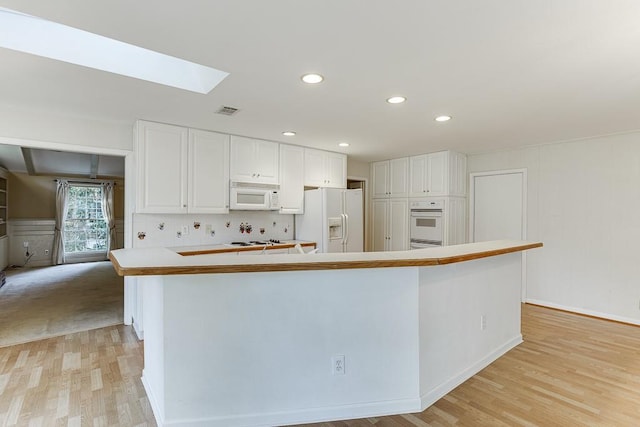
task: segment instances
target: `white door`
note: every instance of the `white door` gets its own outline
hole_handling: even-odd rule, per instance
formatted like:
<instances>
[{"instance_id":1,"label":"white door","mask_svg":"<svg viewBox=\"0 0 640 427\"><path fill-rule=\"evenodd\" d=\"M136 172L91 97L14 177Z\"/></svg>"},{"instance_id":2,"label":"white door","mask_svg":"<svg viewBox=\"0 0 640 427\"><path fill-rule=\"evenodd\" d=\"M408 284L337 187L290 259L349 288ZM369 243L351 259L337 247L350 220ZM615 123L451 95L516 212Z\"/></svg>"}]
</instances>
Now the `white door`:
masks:
<instances>
[{"instance_id":1,"label":"white door","mask_svg":"<svg viewBox=\"0 0 640 427\"><path fill-rule=\"evenodd\" d=\"M373 193L372 198L383 198L388 197L389 193L388 183L389 179L389 161L382 161L378 162L372 163L371 169L373 184Z\"/></svg>"},{"instance_id":2,"label":"white door","mask_svg":"<svg viewBox=\"0 0 640 427\"><path fill-rule=\"evenodd\" d=\"M511 173L473 176L473 222L473 233L470 239L474 242L493 240L512 239L520 240L524 238L523 233L523 173Z\"/></svg>"},{"instance_id":3,"label":"white door","mask_svg":"<svg viewBox=\"0 0 640 427\"><path fill-rule=\"evenodd\" d=\"M480 173L472 173L470 177L470 234L469 238L471 242L477 242L493 240L510 239L522 240L526 239L526 188L526 169L518 170L500 171ZM522 301L526 301L526 253L522 251Z\"/></svg>"},{"instance_id":4,"label":"white door","mask_svg":"<svg viewBox=\"0 0 640 427\"><path fill-rule=\"evenodd\" d=\"M363 206L362 201L363 193L361 189L354 189L350 190L345 190L344 202L344 213L347 215L346 220L347 227L345 231L345 252L362 252L364 248L363 221Z\"/></svg>"},{"instance_id":5,"label":"white door","mask_svg":"<svg viewBox=\"0 0 640 427\"><path fill-rule=\"evenodd\" d=\"M387 228L388 224L388 213L389 199L375 199L372 201L371 218L372 229L371 232L371 242L372 250L376 252L387 250L388 230Z\"/></svg>"},{"instance_id":6,"label":"white door","mask_svg":"<svg viewBox=\"0 0 640 427\"><path fill-rule=\"evenodd\" d=\"M187 174L188 130L182 127L141 121L138 125L137 148L138 169L137 212L142 213L187 213Z\"/></svg>"},{"instance_id":7,"label":"white door","mask_svg":"<svg viewBox=\"0 0 640 427\"><path fill-rule=\"evenodd\" d=\"M346 155L336 153L326 152L326 163L325 170L327 182L326 186L334 188L346 188Z\"/></svg>"},{"instance_id":8,"label":"white door","mask_svg":"<svg viewBox=\"0 0 640 427\"><path fill-rule=\"evenodd\" d=\"M229 135L219 133L196 130L189 130L188 171L188 213L229 213L229 164L228 160L229 154Z\"/></svg>"},{"instance_id":9,"label":"white door","mask_svg":"<svg viewBox=\"0 0 640 427\"><path fill-rule=\"evenodd\" d=\"M279 144L269 141L257 140L255 144L255 152L256 182L275 184L279 184L279 170L278 166L279 160Z\"/></svg>"},{"instance_id":10,"label":"white door","mask_svg":"<svg viewBox=\"0 0 640 427\"><path fill-rule=\"evenodd\" d=\"M409 249L409 215L408 200L392 199L389 206L389 222L388 226L390 240L389 238L388 250L394 251L407 250Z\"/></svg>"},{"instance_id":11,"label":"white door","mask_svg":"<svg viewBox=\"0 0 640 427\"><path fill-rule=\"evenodd\" d=\"M436 153L428 154L427 159L427 173L428 179L427 192L429 196L442 196L448 194L447 183L448 185L448 170L447 166L448 160L448 152L440 152Z\"/></svg>"},{"instance_id":12,"label":"white door","mask_svg":"<svg viewBox=\"0 0 640 427\"><path fill-rule=\"evenodd\" d=\"M315 187L323 187L326 185L325 170L325 157L323 152L319 150L310 149L304 148L304 171L305 175L304 182L304 186Z\"/></svg>"},{"instance_id":13,"label":"white door","mask_svg":"<svg viewBox=\"0 0 640 427\"><path fill-rule=\"evenodd\" d=\"M389 192L392 197L408 197L409 191L409 159L408 157L389 160Z\"/></svg>"},{"instance_id":14,"label":"white door","mask_svg":"<svg viewBox=\"0 0 640 427\"><path fill-rule=\"evenodd\" d=\"M280 213L301 214L304 212L304 188L303 184L304 174L304 148L295 146L282 144L280 148L279 174L280 178L280 190L278 195L280 204Z\"/></svg>"}]
</instances>

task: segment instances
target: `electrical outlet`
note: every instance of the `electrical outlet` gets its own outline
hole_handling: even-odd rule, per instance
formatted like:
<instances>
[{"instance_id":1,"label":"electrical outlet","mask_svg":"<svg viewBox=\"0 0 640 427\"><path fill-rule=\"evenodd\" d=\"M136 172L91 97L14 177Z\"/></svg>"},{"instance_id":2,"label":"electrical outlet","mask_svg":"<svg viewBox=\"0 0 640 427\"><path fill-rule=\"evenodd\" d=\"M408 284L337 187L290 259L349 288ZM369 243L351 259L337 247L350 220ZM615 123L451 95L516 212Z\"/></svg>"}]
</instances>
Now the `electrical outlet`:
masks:
<instances>
[{"instance_id":1,"label":"electrical outlet","mask_svg":"<svg viewBox=\"0 0 640 427\"><path fill-rule=\"evenodd\" d=\"M486 316L485 315L481 315L480 318L480 330L483 331L486 329L487 324L486 320Z\"/></svg>"},{"instance_id":2,"label":"electrical outlet","mask_svg":"<svg viewBox=\"0 0 640 427\"><path fill-rule=\"evenodd\" d=\"M29 246L29 242L28 241L24 241L23 243L23 247L26 248L30 247Z\"/></svg>"},{"instance_id":3,"label":"electrical outlet","mask_svg":"<svg viewBox=\"0 0 640 427\"><path fill-rule=\"evenodd\" d=\"M345 375L345 355L336 355L332 357L332 371L333 375Z\"/></svg>"},{"instance_id":4,"label":"electrical outlet","mask_svg":"<svg viewBox=\"0 0 640 427\"><path fill-rule=\"evenodd\" d=\"M185 225L184 224L181 228L181 232L182 236L185 236L189 234L189 226Z\"/></svg>"}]
</instances>

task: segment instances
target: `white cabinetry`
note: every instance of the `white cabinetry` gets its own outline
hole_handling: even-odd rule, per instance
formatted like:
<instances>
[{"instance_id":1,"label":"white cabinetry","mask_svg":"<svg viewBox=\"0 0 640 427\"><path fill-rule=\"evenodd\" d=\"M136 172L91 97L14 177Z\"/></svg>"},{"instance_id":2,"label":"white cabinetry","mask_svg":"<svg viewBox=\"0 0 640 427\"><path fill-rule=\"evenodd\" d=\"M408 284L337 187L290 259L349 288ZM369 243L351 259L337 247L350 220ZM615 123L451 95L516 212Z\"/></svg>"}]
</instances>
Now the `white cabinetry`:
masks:
<instances>
[{"instance_id":1,"label":"white cabinetry","mask_svg":"<svg viewBox=\"0 0 640 427\"><path fill-rule=\"evenodd\" d=\"M279 163L280 187L279 193L280 213L293 214L302 214L304 210L304 148L297 146L280 144L280 159Z\"/></svg>"},{"instance_id":2,"label":"white cabinetry","mask_svg":"<svg viewBox=\"0 0 640 427\"><path fill-rule=\"evenodd\" d=\"M137 213L228 213L228 189L229 171L228 166L229 144L229 136L213 132L198 131L171 125L139 121L137 127L136 153L138 169L137 180Z\"/></svg>"},{"instance_id":3,"label":"white cabinetry","mask_svg":"<svg viewBox=\"0 0 640 427\"><path fill-rule=\"evenodd\" d=\"M314 187L346 188L347 162L346 155L338 153L331 152L313 149L305 149L304 158L304 166L305 170L304 177L304 186Z\"/></svg>"},{"instance_id":4,"label":"white cabinetry","mask_svg":"<svg viewBox=\"0 0 640 427\"><path fill-rule=\"evenodd\" d=\"M229 136L224 134L197 130L189 130L188 163L188 213L228 213L229 205Z\"/></svg>"},{"instance_id":5,"label":"white cabinetry","mask_svg":"<svg viewBox=\"0 0 640 427\"><path fill-rule=\"evenodd\" d=\"M439 152L410 157L410 181L409 197L415 197L438 196L466 196L466 156L462 154L450 151Z\"/></svg>"},{"instance_id":6,"label":"white cabinetry","mask_svg":"<svg viewBox=\"0 0 640 427\"><path fill-rule=\"evenodd\" d=\"M396 159L372 163L371 172L373 183L373 198L396 197L408 197L409 179L409 158L400 158Z\"/></svg>"},{"instance_id":7,"label":"white cabinetry","mask_svg":"<svg viewBox=\"0 0 640 427\"><path fill-rule=\"evenodd\" d=\"M136 151L138 168L137 169L137 213L187 213L187 171L188 129L176 126L157 123L138 121L137 126L137 138Z\"/></svg>"},{"instance_id":8,"label":"white cabinetry","mask_svg":"<svg viewBox=\"0 0 640 427\"><path fill-rule=\"evenodd\" d=\"M243 137L235 136L231 136L230 177L231 181L272 184L279 184L278 168L279 152L279 144L274 142Z\"/></svg>"},{"instance_id":9,"label":"white cabinetry","mask_svg":"<svg viewBox=\"0 0 640 427\"><path fill-rule=\"evenodd\" d=\"M407 199L374 199L372 203L372 251L388 251L409 250L409 205Z\"/></svg>"},{"instance_id":10,"label":"white cabinetry","mask_svg":"<svg viewBox=\"0 0 640 427\"><path fill-rule=\"evenodd\" d=\"M466 243L466 231L467 227L466 216L466 198L460 197L445 197L444 222L444 240L443 244L446 246Z\"/></svg>"}]
</instances>

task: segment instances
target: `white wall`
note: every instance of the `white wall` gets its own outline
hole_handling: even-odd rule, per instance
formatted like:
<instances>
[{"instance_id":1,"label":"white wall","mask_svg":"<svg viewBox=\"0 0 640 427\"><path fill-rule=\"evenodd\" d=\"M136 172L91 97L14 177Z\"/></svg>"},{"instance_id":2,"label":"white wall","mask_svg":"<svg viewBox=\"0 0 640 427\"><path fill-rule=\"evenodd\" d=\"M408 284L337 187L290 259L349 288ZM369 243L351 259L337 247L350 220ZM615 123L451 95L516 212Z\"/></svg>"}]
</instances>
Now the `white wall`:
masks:
<instances>
[{"instance_id":1,"label":"white wall","mask_svg":"<svg viewBox=\"0 0 640 427\"><path fill-rule=\"evenodd\" d=\"M640 324L640 288L637 284L640 270L637 253L632 247L640 238L640 132L572 141L468 156L468 172L523 168L528 168L527 239L543 241L545 247L527 254L527 301L540 304L633 323Z\"/></svg>"},{"instance_id":2,"label":"white wall","mask_svg":"<svg viewBox=\"0 0 640 427\"><path fill-rule=\"evenodd\" d=\"M13 108L2 106L0 110L0 137L22 139L67 144L74 147L70 147L69 151L76 151L80 147L100 147L133 151L133 123L109 121L90 118L85 118L35 110ZM2 141L2 143L10 143L10 141Z\"/></svg>"},{"instance_id":3,"label":"white wall","mask_svg":"<svg viewBox=\"0 0 640 427\"><path fill-rule=\"evenodd\" d=\"M14 219L8 221L9 251L9 265L14 265L28 267L39 267L53 265L52 254L55 223L55 219ZM124 220L116 220L116 241L114 249L124 248ZM26 262L24 242L28 243L31 258ZM67 260L67 262L82 262L82 258L76 257L76 261L71 261Z\"/></svg>"}]
</instances>

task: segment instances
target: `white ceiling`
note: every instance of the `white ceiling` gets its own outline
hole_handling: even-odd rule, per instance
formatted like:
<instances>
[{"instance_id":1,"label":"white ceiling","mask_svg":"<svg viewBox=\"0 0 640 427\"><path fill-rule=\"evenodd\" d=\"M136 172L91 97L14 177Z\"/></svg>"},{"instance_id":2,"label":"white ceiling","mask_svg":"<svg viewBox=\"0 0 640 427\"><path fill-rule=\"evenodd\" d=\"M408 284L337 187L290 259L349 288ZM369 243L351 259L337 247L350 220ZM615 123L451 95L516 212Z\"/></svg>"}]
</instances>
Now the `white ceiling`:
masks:
<instances>
[{"instance_id":1,"label":"white ceiling","mask_svg":"<svg viewBox=\"0 0 640 427\"><path fill-rule=\"evenodd\" d=\"M94 155L83 153L36 149L26 149L28 153L25 159L24 149L18 146L0 144L0 166L13 172L28 173L38 175L90 178L102 177L117 178L124 178L124 157L100 155ZM29 170L29 163L33 170Z\"/></svg>"},{"instance_id":2,"label":"white ceiling","mask_svg":"<svg viewBox=\"0 0 640 427\"><path fill-rule=\"evenodd\" d=\"M640 2L636 0L444 0L327 0L315 2L295 0L157 1L0 0L0 6L37 16L230 72L230 76L206 96L0 48L0 103L23 108L43 109L130 122L140 118L345 152L359 160L368 161L451 148L468 153L635 130L640 129ZM321 85L307 86L299 80L305 72L319 72L327 78ZM241 109L233 118L214 114L222 104ZM399 94L408 97L406 104L388 105L384 99ZM453 121L438 124L432 119L439 114L453 115ZM281 136L284 130L296 130L296 137ZM352 144L346 150L336 146L342 140Z\"/></svg>"}]
</instances>

